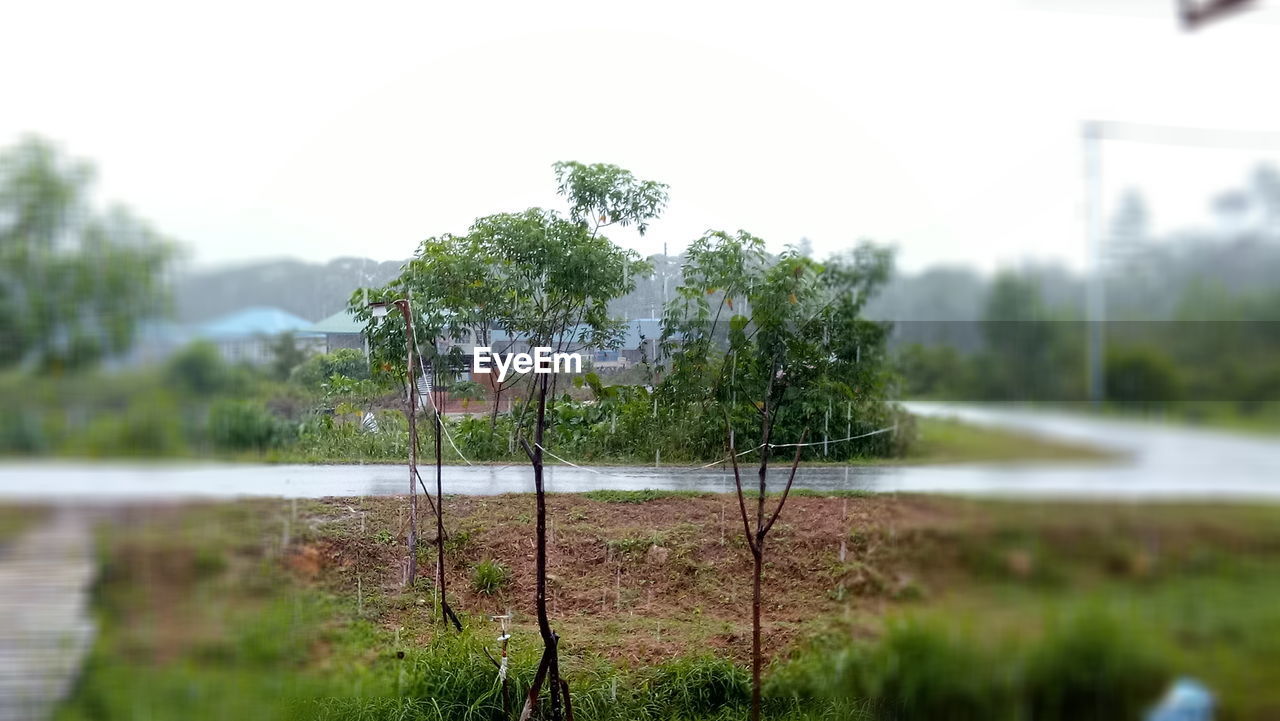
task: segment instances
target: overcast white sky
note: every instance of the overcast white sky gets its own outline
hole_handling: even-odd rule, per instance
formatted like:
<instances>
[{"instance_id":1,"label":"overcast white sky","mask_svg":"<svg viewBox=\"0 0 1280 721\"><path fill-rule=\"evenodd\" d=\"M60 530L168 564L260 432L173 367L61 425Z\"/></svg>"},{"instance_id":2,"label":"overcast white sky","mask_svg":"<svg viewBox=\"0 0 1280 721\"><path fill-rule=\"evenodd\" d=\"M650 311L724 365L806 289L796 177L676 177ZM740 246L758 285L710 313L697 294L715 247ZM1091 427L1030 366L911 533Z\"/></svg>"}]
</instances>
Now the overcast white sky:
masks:
<instances>
[{"instance_id":1,"label":"overcast white sky","mask_svg":"<svg viewBox=\"0 0 1280 721\"><path fill-rule=\"evenodd\" d=\"M646 237L613 236L643 252L677 250L708 228L748 229L778 247L807 235L820 256L865 237L898 244L904 267L963 260L988 268L1033 259L1083 260L1081 120L1091 118L1205 127L1280 130L1278 0L1261 0L1261 9L1187 35L1176 27L1172 0L943 0L939 2L751 3L316 3L221 2L198 10L173 2L10 2L0 13L0 143L33 131L98 164L100 199L124 202L164 232L186 242L197 265L274 256L404 258L426 235L463 231L475 216L537 204L558 207L550 165L560 159L615 163L671 185L671 208ZM1238 180L1265 152L1152 151L1109 142L1104 154L1108 190L1139 183L1149 193L1158 227L1202 221L1208 195Z\"/></svg>"}]
</instances>

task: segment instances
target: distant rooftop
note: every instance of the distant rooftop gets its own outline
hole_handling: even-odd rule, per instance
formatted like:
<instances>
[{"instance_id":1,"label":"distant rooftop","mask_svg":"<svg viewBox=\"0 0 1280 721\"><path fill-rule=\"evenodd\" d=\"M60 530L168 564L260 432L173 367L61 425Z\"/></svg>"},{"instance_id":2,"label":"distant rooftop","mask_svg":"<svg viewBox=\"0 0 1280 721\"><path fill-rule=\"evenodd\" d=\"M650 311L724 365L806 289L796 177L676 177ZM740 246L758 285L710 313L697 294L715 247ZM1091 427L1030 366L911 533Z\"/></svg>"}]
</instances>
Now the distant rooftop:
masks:
<instances>
[{"instance_id":1,"label":"distant rooftop","mask_svg":"<svg viewBox=\"0 0 1280 721\"><path fill-rule=\"evenodd\" d=\"M634 319L626 321L621 343L618 349L631 350L639 348L643 339L655 341L661 337L662 331L662 320L654 318ZM506 342L511 336L505 329L492 329L491 338L494 343ZM573 332L576 336L578 332L586 330L586 326L576 326Z\"/></svg>"},{"instance_id":2,"label":"distant rooftop","mask_svg":"<svg viewBox=\"0 0 1280 721\"><path fill-rule=\"evenodd\" d=\"M250 307L218 318L199 326L198 335L214 339L244 337L259 335L276 335L290 332L306 334L311 323L305 319L278 308L270 307Z\"/></svg>"},{"instance_id":3,"label":"distant rooftop","mask_svg":"<svg viewBox=\"0 0 1280 721\"><path fill-rule=\"evenodd\" d=\"M305 332L329 334L358 334L363 332L364 326L351 315L348 310L344 309L303 329Z\"/></svg>"}]
</instances>

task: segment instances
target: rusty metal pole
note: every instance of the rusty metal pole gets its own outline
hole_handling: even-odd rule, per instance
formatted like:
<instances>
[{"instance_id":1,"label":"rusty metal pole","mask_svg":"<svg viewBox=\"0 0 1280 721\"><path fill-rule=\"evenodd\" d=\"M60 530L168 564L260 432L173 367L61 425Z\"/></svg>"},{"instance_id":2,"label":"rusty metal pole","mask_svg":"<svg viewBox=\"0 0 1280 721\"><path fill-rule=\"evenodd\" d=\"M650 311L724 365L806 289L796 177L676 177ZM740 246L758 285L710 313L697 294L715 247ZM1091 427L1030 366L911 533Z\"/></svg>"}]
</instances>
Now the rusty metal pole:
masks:
<instances>
[{"instance_id":1,"label":"rusty metal pole","mask_svg":"<svg viewBox=\"0 0 1280 721\"><path fill-rule=\"evenodd\" d=\"M417 561L416 557L417 539L417 501L415 480L417 475L416 390L416 384L414 360L414 340L411 309L408 300L402 299L394 303L403 315L405 323L407 362L407 413L409 437L409 477L410 511L409 528L407 537L408 561L405 583L405 587L412 587L416 579Z\"/></svg>"},{"instance_id":2,"label":"rusty metal pole","mask_svg":"<svg viewBox=\"0 0 1280 721\"><path fill-rule=\"evenodd\" d=\"M440 377L437 364L433 363L431 368L433 384L432 392L439 401L434 404L434 432L436 475L437 560L439 579L439 592L442 620L447 623L452 622L458 632L462 630L462 625L447 601L445 573L445 533L443 523L442 462L442 420L441 413L448 396L441 390Z\"/></svg>"}]
</instances>

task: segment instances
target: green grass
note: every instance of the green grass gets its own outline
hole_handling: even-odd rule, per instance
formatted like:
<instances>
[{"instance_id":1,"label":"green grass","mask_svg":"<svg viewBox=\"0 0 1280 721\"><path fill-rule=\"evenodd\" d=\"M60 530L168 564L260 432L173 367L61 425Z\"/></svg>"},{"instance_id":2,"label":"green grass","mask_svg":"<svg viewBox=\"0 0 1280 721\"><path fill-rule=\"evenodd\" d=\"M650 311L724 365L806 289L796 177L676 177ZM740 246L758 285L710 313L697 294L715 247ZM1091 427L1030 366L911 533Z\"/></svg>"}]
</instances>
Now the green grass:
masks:
<instances>
[{"instance_id":1,"label":"green grass","mask_svg":"<svg viewBox=\"0 0 1280 721\"><path fill-rule=\"evenodd\" d=\"M902 462L913 464L975 463L980 462L1085 462L1115 460L1115 454L1091 446L1052 440L1028 434L974 425L946 418L921 417L917 419L919 433L918 439Z\"/></svg>"},{"instance_id":2,"label":"green grass","mask_svg":"<svg viewBox=\"0 0 1280 721\"><path fill-rule=\"evenodd\" d=\"M935 464L1035 462L1103 462L1116 459L1116 454L1087 445L1052 440L1024 433L969 424L952 419L917 416L918 439L903 458L867 458L830 462L805 460L805 466L833 466L854 465L865 466ZM313 452L300 453L295 449L286 448L272 451L259 460L283 463L312 463L395 462L399 459L381 454L354 457L340 454ZM596 491L586 494L599 500L623 503L636 503L663 497L675 497L684 492L646 489L642 491ZM588 465L603 467L645 465L643 461L628 458L616 459L593 458ZM462 458L447 443L442 455L445 464L462 464ZM525 458L513 457L507 460L490 462L489 465L525 465ZM739 461L743 468L754 468L754 456L745 456ZM773 466L778 467L789 465L786 458L774 456ZM663 468L678 470L687 467L681 464L663 464ZM547 459L547 465L563 465L554 459ZM575 462L587 462L571 458Z\"/></svg>"},{"instance_id":3,"label":"green grass","mask_svg":"<svg viewBox=\"0 0 1280 721\"><path fill-rule=\"evenodd\" d=\"M585 498L606 503L639 504L662 499L698 497L707 495L706 493L695 491L643 489L644 490L597 490L585 492L579 495Z\"/></svg>"},{"instance_id":4,"label":"green grass","mask_svg":"<svg viewBox=\"0 0 1280 721\"><path fill-rule=\"evenodd\" d=\"M826 503L808 497L798 505L816 518L849 509L848 562L838 564L832 538L804 536L805 518L784 515L772 539L765 623L777 661L767 670L766 719L1087 719L1098 705L1133 719L1171 677L1185 673L1206 681L1222 700L1224 720L1263 721L1280 710L1280 605L1280 511L1272 507L1040 505L987 501L873 496ZM80 682L58 712L58 719L469 719L489 721L502 703L484 647L495 650L494 625L464 580L449 587L467 630L459 635L437 624L428 581L402 593L387 562L399 552L375 539L398 522L398 499L343 499L329 503L260 501L131 512L103 531L103 570L93 597L101 631ZM718 527L671 517L694 505L694 518L711 518L721 498L658 495L551 497L554 513L583 519L557 528L557 565L564 569L568 554L605 555L626 574L656 567L644 554L652 544L671 549L667 593L706 598L662 614L591 600L588 611L554 613L579 720L727 720L745 717L747 617L717 615L710 605L720 593L746 593L734 574L705 566L707 548L735 548L732 536L720 545ZM512 642L512 699L528 687L540 647L533 619L518 607ZM494 528L481 519L507 517L530 501L525 496L451 500L453 528ZM850 579L847 602L805 597L779 576L783 553L797 556L801 575ZM476 530L456 562L461 575L503 559L526 578L508 544ZM921 590L910 598L853 582L866 571L891 586L908 576ZM660 662L630 655L655 643L663 650ZM559 577L559 593L599 590ZM367 528L347 510L349 505L367 514ZM746 563L740 547L728 561ZM355 575L364 581L357 601Z\"/></svg>"},{"instance_id":5,"label":"green grass","mask_svg":"<svg viewBox=\"0 0 1280 721\"><path fill-rule=\"evenodd\" d=\"M487 559L474 566L472 573L472 586L477 592L487 595L493 595L507 586L510 581L510 570L502 564L491 559Z\"/></svg>"},{"instance_id":6,"label":"green grass","mask_svg":"<svg viewBox=\"0 0 1280 721\"><path fill-rule=\"evenodd\" d=\"M1160 410L1142 410L1109 405L1105 412L1123 417L1139 418L1160 422L1169 422L1185 425L1272 436L1280 433L1280 401L1260 401L1245 409L1240 403L1221 401L1188 401L1176 403Z\"/></svg>"}]
</instances>

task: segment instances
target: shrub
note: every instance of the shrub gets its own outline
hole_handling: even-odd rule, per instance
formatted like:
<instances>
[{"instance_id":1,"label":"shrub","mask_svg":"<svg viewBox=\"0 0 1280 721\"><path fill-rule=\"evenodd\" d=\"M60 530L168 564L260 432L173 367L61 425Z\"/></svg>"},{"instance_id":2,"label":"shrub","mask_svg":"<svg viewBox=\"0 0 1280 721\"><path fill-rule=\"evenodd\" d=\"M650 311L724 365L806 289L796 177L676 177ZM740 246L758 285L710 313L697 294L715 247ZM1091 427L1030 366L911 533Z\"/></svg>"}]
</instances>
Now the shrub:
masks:
<instances>
[{"instance_id":1,"label":"shrub","mask_svg":"<svg viewBox=\"0 0 1280 721\"><path fill-rule=\"evenodd\" d=\"M1038 721L1064 721L1068 719L1137 718L1168 680L1170 672L1149 640L1128 629L1116 620L1096 612L1089 612L1075 617L1049 631L1039 645L1028 655L1023 683L1030 716Z\"/></svg>"},{"instance_id":2,"label":"shrub","mask_svg":"<svg viewBox=\"0 0 1280 721\"><path fill-rule=\"evenodd\" d=\"M463 381L453 385L449 390L449 395L453 398L462 401L464 411L469 411L473 401L484 400L487 396L487 392L484 386L474 381Z\"/></svg>"},{"instance_id":3,"label":"shrub","mask_svg":"<svg viewBox=\"0 0 1280 721\"><path fill-rule=\"evenodd\" d=\"M472 586L479 593L487 595L493 595L508 585L510 580L510 572L508 568L497 561L487 559L476 565L472 572Z\"/></svg>"},{"instance_id":4,"label":"shrub","mask_svg":"<svg viewBox=\"0 0 1280 721\"><path fill-rule=\"evenodd\" d=\"M383 410L374 413L378 431L365 430L358 415L345 418L328 415L319 415L305 423L300 430L299 454L310 460L329 460L333 459L371 461L402 459L408 454L407 420L402 412L391 410Z\"/></svg>"},{"instance_id":5,"label":"shrub","mask_svg":"<svg viewBox=\"0 0 1280 721\"><path fill-rule=\"evenodd\" d=\"M208 432L210 440L217 448L229 450L253 450L262 451L281 445L289 435L287 424L272 414L260 402L225 400L213 402L208 415Z\"/></svg>"},{"instance_id":6,"label":"shrub","mask_svg":"<svg viewBox=\"0 0 1280 721\"><path fill-rule=\"evenodd\" d=\"M649 712L653 718L698 718L718 713L725 710L743 708L749 702L751 682L748 672L727 659L708 656L697 656L673 660L658 667L649 683Z\"/></svg>"},{"instance_id":7,"label":"shrub","mask_svg":"<svg viewBox=\"0 0 1280 721\"><path fill-rule=\"evenodd\" d=\"M944 719L959 721L999 721L1012 717L1011 673L1000 673L998 664L976 644L939 626L917 622L894 622L873 646L842 647L830 644L810 650L781 666L771 676L765 692L773 703L812 708L823 702L866 714L867 718L897 721Z\"/></svg>"},{"instance_id":8,"label":"shrub","mask_svg":"<svg viewBox=\"0 0 1280 721\"><path fill-rule=\"evenodd\" d=\"M893 624L879 644L868 652L850 651L837 664L836 679L848 690L871 699L876 707L877 717L906 721L946 718L955 721L990 721L1008 716L1002 713L1010 707L1007 679L997 672L998 665L982 655L978 648L940 627L913 622Z\"/></svg>"},{"instance_id":9,"label":"shrub","mask_svg":"<svg viewBox=\"0 0 1280 721\"><path fill-rule=\"evenodd\" d=\"M73 444L83 443L89 454L99 456L161 456L180 455L186 451L182 430L182 419L176 406L168 395L163 393L151 393L132 402L123 413L98 416L83 433L83 441L73 440Z\"/></svg>"},{"instance_id":10,"label":"shrub","mask_svg":"<svg viewBox=\"0 0 1280 721\"><path fill-rule=\"evenodd\" d=\"M454 442L462 454L473 460L495 460L507 457L509 453L509 439L513 430L513 419L508 413L497 417L496 425L492 426L488 416L465 416L450 424Z\"/></svg>"},{"instance_id":11,"label":"shrub","mask_svg":"<svg viewBox=\"0 0 1280 721\"><path fill-rule=\"evenodd\" d=\"M777 668L770 676L765 695L777 706L792 708L819 708L821 703L841 704L855 710L864 704L871 718L889 721L928 719L999 721L1021 718L1049 721L1138 718L1170 677L1151 641L1133 632L1114 619L1097 613L1086 613L1051 628L1042 638L990 650L978 639L954 633L940 625L915 622L894 622L875 644L848 648L833 644L812 648Z\"/></svg>"},{"instance_id":12,"label":"shrub","mask_svg":"<svg viewBox=\"0 0 1280 721\"><path fill-rule=\"evenodd\" d=\"M1183 382L1178 368L1170 358L1157 349L1146 347L1114 348L1107 353L1105 363L1106 395L1108 399L1122 404L1156 406L1178 400L1182 394Z\"/></svg>"},{"instance_id":13,"label":"shrub","mask_svg":"<svg viewBox=\"0 0 1280 721\"><path fill-rule=\"evenodd\" d=\"M34 454L46 451L49 444L43 429L41 415L29 409L20 407L0 415L0 453Z\"/></svg>"},{"instance_id":14,"label":"shrub","mask_svg":"<svg viewBox=\"0 0 1280 721\"><path fill-rule=\"evenodd\" d=\"M174 386L195 394L210 395L225 390L233 383L233 372L221 356L216 346L206 341L198 341L188 346L171 358L167 365L166 374Z\"/></svg>"},{"instance_id":15,"label":"shrub","mask_svg":"<svg viewBox=\"0 0 1280 721\"><path fill-rule=\"evenodd\" d=\"M317 389L333 375L338 375L357 380L365 380L370 379L369 362L361 351L354 349L340 349L330 353L313 356L294 368L290 376L291 381L313 390Z\"/></svg>"}]
</instances>

